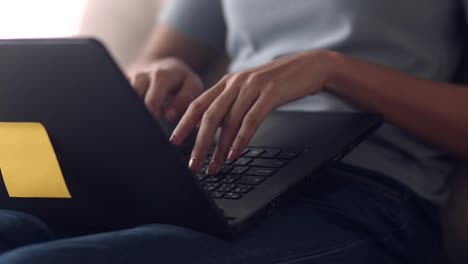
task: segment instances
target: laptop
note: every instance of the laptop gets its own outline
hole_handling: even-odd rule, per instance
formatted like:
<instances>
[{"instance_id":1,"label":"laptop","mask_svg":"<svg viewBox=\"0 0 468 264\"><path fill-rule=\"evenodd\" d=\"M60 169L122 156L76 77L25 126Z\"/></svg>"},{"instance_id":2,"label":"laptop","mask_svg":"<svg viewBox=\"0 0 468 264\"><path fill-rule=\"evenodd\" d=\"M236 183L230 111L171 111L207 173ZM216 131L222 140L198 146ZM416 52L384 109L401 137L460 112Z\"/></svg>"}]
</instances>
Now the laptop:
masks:
<instances>
[{"instance_id":1,"label":"laptop","mask_svg":"<svg viewBox=\"0 0 468 264\"><path fill-rule=\"evenodd\" d=\"M32 198L9 198L2 178L0 182L0 208L23 211L37 216L50 223L72 226L84 232L95 232L119 229L154 223L172 224L190 228L223 238L232 238L253 224L268 212L294 186L330 162L341 158L382 124L382 120L378 115L370 113L327 113L273 112L262 125L241 158L226 165L220 174L208 177L203 172L193 173L187 168L186 154L190 153L190 148L177 148L169 142L167 132L150 114L104 46L95 39L45 39L41 40L0 40L0 122L41 122L47 129L61 167L65 181L71 194L72 199Z\"/></svg>"}]
</instances>

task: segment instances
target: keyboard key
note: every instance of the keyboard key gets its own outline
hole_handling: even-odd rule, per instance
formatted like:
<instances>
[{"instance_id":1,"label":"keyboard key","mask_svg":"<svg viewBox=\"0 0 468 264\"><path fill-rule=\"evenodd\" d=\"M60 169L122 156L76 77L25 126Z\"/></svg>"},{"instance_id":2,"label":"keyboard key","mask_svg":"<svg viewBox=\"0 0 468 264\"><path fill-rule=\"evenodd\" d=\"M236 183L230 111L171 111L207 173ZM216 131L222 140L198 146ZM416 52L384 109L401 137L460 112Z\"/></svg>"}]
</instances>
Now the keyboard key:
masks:
<instances>
[{"instance_id":1,"label":"keyboard key","mask_svg":"<svg viewBox=\"0 0 468 264\"><path fill-rule=\"evenodd\" d=\"M236 161L232 160L226 160L225 163L226 166L231 165Z\"/></svg>"},{"instance_id":2,"label":"keyboard key","mask_svg":"<svg viewBox=\"0 0 468 264\"><path fill-rule=\"evenodd\" d=\"M249 165L251 166L260 167L279 168L280 168L286 165L287 163L288 162L284 160L270 159L256 159Z\"/></svg>"},{"instance_id":3,"label":"keyboard key","mask_svg":"<svg viewBox=\"0 0 468 264\"><path fill-rule=\"evenodd\" d=\"M216 183L222 180L226 175L220 174L216 175L211 175L207 176L204 180L204 182L211 183Z\"/></svg>"},{"instance_id":4,"label":"keyboard key","mask_svg":"<svg viewBox=\"0 0 468 264\"><path fill-rule=\"evenodd\" d=\"M233 166L224 166L221 171L221 173L227 174L228 173L233 169Z\"/></svg>"},{"instance_id":5,"label":"keyboard key","mask_svg":"<svg viewBox=\"0 0 468 264\"><path fill-rule=\"evenodd\" d=\"M230 184L234 183L242 177L239 175L229 175L227 176L223 179L222 178L221 183L232 183Z\"/></svg>"},{"instance_id":6,"label":"keyboard key","mask_svg":"<svg viewBox=\"0 0 468 264\"><path fill-rule=\"evenodd\" d=\"M205 166L201 167L201 169L199 171L199 172L204 173L207 171L208 167L209 166Z\"/></svg>"},{"instance_id":7,"label":"keyboard key","mask_svg":"<svg viewBox=\"0 0 468 264\"><path fill-rule=\"evenodd\" d=\"M209 194L211 198L220 199L218 198L223 198L225 194L221 192L210 192Z\"/></svg>"},{"instance_id":8,"label":"keyboard key","mask_svg":"<svg viewBox=\"0 0 468 264\"><path fill-rule=\"evenodd\" d=\"M299 152L293 151L283 151L277 156L275 157L278 159L287 159L289 160L294 158L299 155Z\"/></svg>"},{"instance_id":9,"label":"keyboard key","mask_svg":"<svg viewBox=\"0 0 468 264\"><path fill-rule=\"evenodd\" d=\"M250 150L249 148L245 148L239 157L241 157L248 153Z\"/></svg>"},{"instance_id":10,"label":"keyboard key","mask_svg":"<svg viewBox=\"0 0 468 264\"><path fill-rule=\"evenodd\" d=\"M262 149L250 149L250 151L245 154L244 157L251 158L257 158L264 152L266 151Z\"/></svg>"},{"instance_id":11,"label":"keyboard key","mask_svg":"<svg viewBox=\"0 0 468 264\"><path fill-rule=\"evenodd\" d=\"M198 173L197 172L196 177L198 181L202 181L208 176L204 173Z\"/></svg>"},{"instance_id":12,"label":"keyboard key","mask_svg":"<svg viewBox=\"0 0 468 264\"><path fill-rule=\"evenodd\" d=\"M252 160L251 158L247 158L243 157L245 158L240 158L236 161L235 161L234 165L239 166L245 166L249 164Z\"/></svg>"},{"instance_id":13,"label":"keyboard key","mask_svg":"<svg viewBox=\"0 0 468 264\"><path fill-rule=\"evenodd\" d=\"M253 185L257 185L264 181L265 179L265 177L253 176L244 176L236 183L240 184Z\"/></svg>"},{"instance_id":14,"label":"keyboard key","mask_svg":"<svg viewBox=\"0 0 468 264\"><path fill-rule=\"evenodd\" d=\"M247 194L249 192L253 189L254 189L254 187L249 185L237 185L237 188L236 188L231 192L236 193Z\"/></svg>"},{"instance_id":15,"label":"keyboard key","mask_svg":"<svg viewBox=\"0 0 468 264\"><path fill-rule=\"evenodd\" d=\"M210 192L215 191L218 187L219 189L220 184L214 183L210 183L208 184L204 184L203 187L206 191Z\"/></svg>"},{"instance_id":16,"label":"keyboard key","mask_svg":"<svg viewBox=\"0 0 468 264\"><path fill-rule=\"evenodd\" d=\"M276 169L274 168L251 168L245 173L246 175L259 176L265 176L263 177L271 176L274 172L275 174Z\"/></svg>"},{"instance_id":17,"label":"keyboard key","mask_svg":"<svg viewBox=\"0 0 468 264\"><path fill-rule=\"evenodd\" d=\"M242 174L246 172L249 168L244 166L236 166L238 167L234 167L231 171L230 173L233 174Z\"/></svg>"},{"instance_id":18,"label":"keyboard key","mask_svg":"<svg viewBox=\"0 0 468 264\"><path fill-rule=\"evenodd\" d=\"M233 184L221 184L219 188L216 190L219 192L224 192L222 193L230 192L236 188L237 186Z\"/></svg>"},{"instance_id":19,"label":"keyboard key","mask_svg":"<svg viewBox=\"0 0 468 264\"><path fill-rule=\"evenodd\" d=\"M280 150L274 149L267 149L260 157L262 158L269 159L273 158L280 153Z\"/></svg>"},{"instance_id":20,"label":"keyboard key","mask_svg":"<svg viewBox=\"0 0 468 264\"><path fill-rule=\"evenodd\" d=\"M224 198L226 199L237 200L241 198L242 196L241 194L237 193L229 193L225 195Z\"/></svg>"}]
</instances>

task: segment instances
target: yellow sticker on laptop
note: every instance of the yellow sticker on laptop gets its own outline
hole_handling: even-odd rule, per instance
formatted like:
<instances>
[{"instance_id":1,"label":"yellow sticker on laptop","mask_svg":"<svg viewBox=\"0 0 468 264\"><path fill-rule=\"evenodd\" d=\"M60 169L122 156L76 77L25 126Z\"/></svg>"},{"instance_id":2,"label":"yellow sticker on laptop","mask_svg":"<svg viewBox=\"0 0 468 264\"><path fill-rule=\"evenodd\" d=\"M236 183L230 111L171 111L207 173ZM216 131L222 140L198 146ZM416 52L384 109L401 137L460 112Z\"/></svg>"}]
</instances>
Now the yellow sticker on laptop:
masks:
<instances>
[{"instance_id":1,"label":"yellow sticker on laptop","mask_svg":"<svg viewBox=\"0 0 468 264\"><path fill-rule=\"evenodd\" d=\"M6 123L0 122L0 170L9 196L13 198L71 198L71 197L54 150L47 132L44 126L39 123Z\"/></svg>"}]
</instances>

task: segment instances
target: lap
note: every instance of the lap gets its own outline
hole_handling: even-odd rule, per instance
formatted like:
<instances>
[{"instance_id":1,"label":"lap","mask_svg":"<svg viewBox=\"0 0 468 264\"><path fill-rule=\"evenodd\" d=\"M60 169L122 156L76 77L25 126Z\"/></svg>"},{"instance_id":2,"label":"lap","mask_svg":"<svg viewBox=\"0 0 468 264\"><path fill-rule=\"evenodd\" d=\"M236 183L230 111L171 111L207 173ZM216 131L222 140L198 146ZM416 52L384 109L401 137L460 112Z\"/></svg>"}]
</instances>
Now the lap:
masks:
<instances>
[{"instance_id":1,"label":"lap","mask_svg":"<svg viewBox=\"0 0 468 264\"><path fill-rule=\"evenodd\" d=\"M346 177L336 176L337 173L328 171L319 182L311 184L281 204L274 213L258 223L255 227L241 235L238 239L231 241L222 240L184 228L158 224L126 230L55 241L25 247L6 253L0 257L0 263L152 263L156 262L169 263L336 263L344 262L357 263L397 263L430 261L430 254L439 244L439 236L437 230L428 219L420 200L403 188L393 186L371 185L365 182L351 180Z\"/></svg>"},{"instance_id":2,"label":"lap","mask_svg":"<svg viewBox=\"0 0 468 264\"><path fill-rule=\"evenodd\" d=\"M46 224L37 218L20 212L5 210L0 210L0 253L16 248L31 244L44 242L54 238L53 234Z\"/></svg>"}]
</instances>

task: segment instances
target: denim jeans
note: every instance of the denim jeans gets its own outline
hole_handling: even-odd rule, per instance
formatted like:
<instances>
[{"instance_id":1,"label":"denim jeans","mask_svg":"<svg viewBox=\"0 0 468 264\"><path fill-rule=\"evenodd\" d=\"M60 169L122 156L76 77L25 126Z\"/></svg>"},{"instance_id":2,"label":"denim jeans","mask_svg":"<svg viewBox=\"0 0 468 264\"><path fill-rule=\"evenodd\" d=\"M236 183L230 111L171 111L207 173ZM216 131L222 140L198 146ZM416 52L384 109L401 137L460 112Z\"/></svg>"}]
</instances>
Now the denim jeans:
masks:
<instances>
[{"instance_id":1,"label":"denim jeans","mask_svg":"<svg viewBox=\"0 0 468 264\"><path fill-rule=\"evenodd\" d=\"M33 217L9 211L0 211L0 242L4 253L0 255L0 263L139 263L318 263L322 264L335 263L431 263L431 259L441 247L440 231L437 220L437 209L415 195L409 190L387 177L341 165L323 171L318 180L307 181L291 193L276 209L273 213L262 220L253 228L247 231L234 241L221 240L211 236L181 227L157 224L125 230L79 237L54 240L52 230Z\"/></svg>"}]
</instances>

